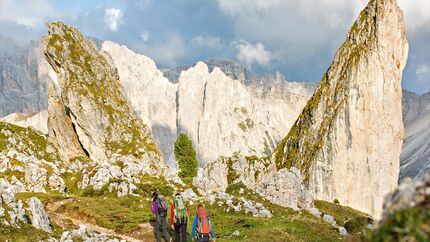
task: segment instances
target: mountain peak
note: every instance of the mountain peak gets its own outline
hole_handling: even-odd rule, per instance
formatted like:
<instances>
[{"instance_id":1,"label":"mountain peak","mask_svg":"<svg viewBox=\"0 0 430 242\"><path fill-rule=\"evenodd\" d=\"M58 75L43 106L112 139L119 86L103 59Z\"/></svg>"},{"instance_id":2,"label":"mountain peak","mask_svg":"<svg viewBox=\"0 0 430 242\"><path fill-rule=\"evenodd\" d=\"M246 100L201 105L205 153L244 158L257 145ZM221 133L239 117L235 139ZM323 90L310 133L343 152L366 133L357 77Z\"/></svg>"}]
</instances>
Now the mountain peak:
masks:
<instances>
[{"instance_id":1,"label":"mountain peak","mask_svg":"<svg viewBox=\"0 0 430 242\"><path fill-rule=\"evenodd\" d=\"M408 47L402 13L394 0L371 0L351 28L347 39L336 53L332 64L324 75L317 89L286 137L281 143L274 154L278 169L295 166L303 172L305 180L318 198L331 201L338 198L341 203L369 213L376 217L380 215L383 196L396 187L403 132L401 105L401 86L402 72L406 63ZM391 150L388 154L379 150ZM385 140L390 142L381 141L381 136Z\"/></svg>"}]
</instances>

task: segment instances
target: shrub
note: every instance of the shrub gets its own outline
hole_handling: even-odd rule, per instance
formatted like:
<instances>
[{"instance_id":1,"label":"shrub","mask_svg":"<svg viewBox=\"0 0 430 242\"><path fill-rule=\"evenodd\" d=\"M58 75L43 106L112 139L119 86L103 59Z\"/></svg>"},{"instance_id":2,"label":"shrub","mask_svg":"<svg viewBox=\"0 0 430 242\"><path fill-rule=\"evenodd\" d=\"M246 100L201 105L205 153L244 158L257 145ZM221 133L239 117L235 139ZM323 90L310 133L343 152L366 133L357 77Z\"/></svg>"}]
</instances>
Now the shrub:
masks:
<instances>
[{"instance_id":1,"label":"shrub","mask_svg":"<svg viewBox=\"0 0 430 242\"><path fill-rule=\"evenodd\" d=\"M242 187L245 191L247 188L242 182L238 182L238 183L231 184L226 188L226 192L228 193L232 193L239 192L239 191Z\"/></svg>"},{"instance_id":2,"label":"shrub","mask_svg":"<svg viewBox=\"0 0 430 242\"><path fill-rule=\"evenodd\" d=\"M367 217L357 216L358 217L354 217L346 221L344 225L345 229L351 234L356 234L361 232L367 228L367 225L372 223L372 219Z\"/></svg>"},{"instance_id":3,"label":"shrub","mask_svg":"<svg viewBox=\"0 0 430 242\"><path fill-rule=\"evenodd\" d=\"M338 204L339 206L340 203L338 199L334 199L333 203L336 204Z\"/></svg>"},{"instance_id":4,"label":"shrub","mask_svg":"<svg viewBox=\"0 0 430 242\"><path fill-rule=\"evenodd\" d=\"M175 157L178 163L179 172L178 174L181 179L186 183L191 183L193 176L194 178L197 174L198 162L196 158L196 153L193 147L192 141L185 134L181 133L176 140L174 144L174 151Z\"/></svg>"}]
</instances>

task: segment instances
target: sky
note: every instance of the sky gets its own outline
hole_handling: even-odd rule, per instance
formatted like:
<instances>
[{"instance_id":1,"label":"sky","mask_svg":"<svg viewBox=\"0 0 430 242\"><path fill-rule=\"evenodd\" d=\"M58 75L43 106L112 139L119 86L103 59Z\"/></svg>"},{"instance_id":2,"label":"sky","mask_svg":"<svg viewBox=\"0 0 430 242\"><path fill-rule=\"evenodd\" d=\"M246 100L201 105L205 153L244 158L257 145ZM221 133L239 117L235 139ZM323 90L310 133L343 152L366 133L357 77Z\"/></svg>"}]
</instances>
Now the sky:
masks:
<instances>
[{"instance_id":1,"label":"sky","mask_svg":"<svg viewBox=\"0 0 430 242\"><path fill-rule=\"evenodd\" d=\"M238 62L255 72L261 74L279 71L290 81L319 81L331 63L335 52L346 38L347 31L367 2L367 0L178 0L84 0L64 1L42 0L0 0L0 36L7 36L22 44L39 38L47 33L46 22L60 20L81 30L84 35L103 40L110 40L125 45L136 52L152 57L160 68L167 68L186 65L191 65L200 60L213 59L228 59ZM407 36L410 47L408 63L404 72L403 84L404 88L421 94L430 90L430 0L398 0L400 7L404 10Z\"/></svg>"}]
</instances>

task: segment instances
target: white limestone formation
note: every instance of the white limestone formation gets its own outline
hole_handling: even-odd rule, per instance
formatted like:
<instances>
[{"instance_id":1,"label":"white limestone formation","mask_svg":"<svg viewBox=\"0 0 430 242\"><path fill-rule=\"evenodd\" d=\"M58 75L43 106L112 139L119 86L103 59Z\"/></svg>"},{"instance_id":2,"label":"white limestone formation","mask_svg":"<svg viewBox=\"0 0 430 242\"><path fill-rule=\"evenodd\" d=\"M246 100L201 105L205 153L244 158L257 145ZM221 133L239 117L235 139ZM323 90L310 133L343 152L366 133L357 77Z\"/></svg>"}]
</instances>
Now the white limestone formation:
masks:
<instances>
[{"instance_id":1,"label":"white limestone formation","mask_svg":"<svg viewBox=\"0 0 430 242\"><path fill-rule=\"evenodd\" d=\"M370 214L378 219L382 210L383 197L397 186L399 170L399 158L402 147L403 129L401 100L402 96L401 82L403 70L406 64L408 50L403 15L395 0L371 0L349 31L347 39L337 52L331 65L321 81L319 86L290 132L277 149L274 155L278 168L295 166L301 170L311 191L316 198L331 201L338 199L340 203Z\"/></svg>"}]
</instances>

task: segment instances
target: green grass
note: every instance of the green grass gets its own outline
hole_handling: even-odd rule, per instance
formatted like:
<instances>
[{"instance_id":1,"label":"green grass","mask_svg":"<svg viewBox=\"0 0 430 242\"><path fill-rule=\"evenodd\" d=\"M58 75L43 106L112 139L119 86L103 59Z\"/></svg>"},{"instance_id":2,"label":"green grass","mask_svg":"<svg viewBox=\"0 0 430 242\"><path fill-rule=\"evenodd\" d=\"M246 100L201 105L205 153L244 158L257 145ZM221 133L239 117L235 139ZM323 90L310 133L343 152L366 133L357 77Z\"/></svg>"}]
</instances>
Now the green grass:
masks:
<instances>
[{"instance_id":1,"label":"green grass","mask_svg":"<svg viewBox=\"0 0 430 242\"><path fill-rule=\"evenodd\" d=\"M374 222L370 216L362 212L356 210L349 207L340 205L335 203L332 203L320 200L315 200L314 204L322 213L327 214L333 216L338 226L346 227L344 228L351 234L350 239L357 239L362 236L371 232L371 230L366 226L369 224L373 224Z\"/></svg>"},{"instance_id":2,"label":"green grass","mask_svg":"<svg viewBox=\"0 0 430 242\"><path fill-rule=\"evenodd\" d=\"M61 233L60 235L52 234L46 232L42 230L37 229L28 224L20 224L20 228L15 227L11 226L0 226L0 241L26 242L31 241L37 241L46 240L51 237L54 237L58 239L61 237ZM54 227L54 231L55 233L55 229Z\"/></svg>"},{"instance_id":3,"label":"green grass","mask_svg":"<svg viewBox=\"0 0 430 242\"><path fill-rule=\"evenodd\" d=\"M60 207L59 212L66 214L72 217L78 218L121 233L126 233L136 228L141 223L149 222L152 216L151 213L151 201L147 201L139 197L134 197L130 196L121 198L110 196L104 196L100 197L79 197L73 198L71 202L67 203Z\"/></svg>"},{"instance_id":4,"label":"green grass","mask_svg":"<svg viewBox=\"0 0 430 242\"><path fill-rule=\"evenodd\" d=\"M275 205L270 206L270 209L275 209L273 218L256 218L249 214L245 214L242 212L228 212L224 211L223 207L219 207L216 203L214 205L206 204L206 210L210 213L218 241L340 241L343 239L332 226L306 212L297 212L290 209L286 209ZM233 238L228 238L235 230L239 230L240 236ZM196 206L190 206L191 220L194 216L194 211L196 211Z\"/></svg>"},{"instance_id":5,"label":"green grass","mask_svg":"<svg viewBox=\"0 0 430 242\"><path fill-rule=\"evenodd\" d=\"M22 200L25 204L29 198L33 197L37 197L42 203L51 202L58 200L64 199L65 197L65 196L57 192L47 193L39 193L28 192L24 192L15 194L16 200Z\"/></svg>"},{"instance_id":6,"label":"green grass","mask_svg":"<svg viewBox=\"0 0 430 242\"><path fill-rule=\"evenodd\" d=\"M325 201L320 200L316 200L315 199L314 204L322 213L328 214L334 217L334 218L338 224L339 225L343 226L346 221L351 219L354 218L359 217L370 218L370 216L364 213L351 208L346 206L339 205Z\"/></svg>"},{"instance_id":7,"label":"green grass","mask_svg":"<svg viewBox=\"0 0 430 242\"><path fill-rule=\"evenodd\" d=\"M237 203L239 196L261 203L268 209L274 213L272 218L257 218L243 212L226 211L226 206L219 207L216 202L212 205L205 203L206 208L211 215L218 241L340 241L344 238L339 235L335 228L322 220L306 212L299 212L272 204L260 196L245 188L240 182L229 186L229 192L236 197L232 200ZM72 200L59 208L58 212L62 213L74 218L79 219L122 233L127 233L136 229L139 224L153 221L153 216L150 209L151 205L151 193L154 189L165 195L168 205L172 200L171 195L173 190L164 180L151 177L144 177L138 192L141 196L137 197L130 196L119 198L107 193L100 196L72 197ZM37 196L44 204L67 198L60 194L22 193L17 195L18 199L26 200L30 197ZM191 222L195 214L197 203L189 207L190 221L188 233L191 229ZM240 236L233 238L228 237L236 230L240 230ZM245 189L243 194L239 194L240 187ZM10 231L4 233L16 233L16 231Z\"/></svg>"}]
</instances>

